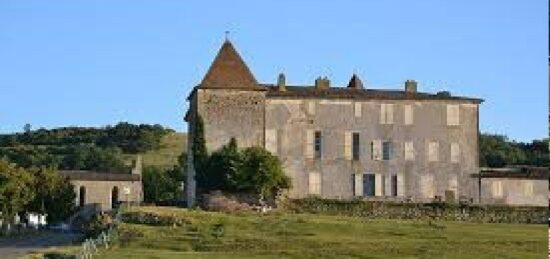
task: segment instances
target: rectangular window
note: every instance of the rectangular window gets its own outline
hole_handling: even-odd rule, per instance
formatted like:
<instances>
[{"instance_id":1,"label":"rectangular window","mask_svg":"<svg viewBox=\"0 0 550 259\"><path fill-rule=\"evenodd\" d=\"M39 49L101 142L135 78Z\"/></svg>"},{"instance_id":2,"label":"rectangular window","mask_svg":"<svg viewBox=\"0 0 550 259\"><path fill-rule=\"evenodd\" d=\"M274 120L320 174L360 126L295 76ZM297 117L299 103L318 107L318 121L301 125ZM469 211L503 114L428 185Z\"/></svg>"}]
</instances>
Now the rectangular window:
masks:
<instances>
[{"instance_id":1,"label":"rectangular window","mask_svg":"<svg viewBox=\"0 0 550 259\"><path fill-rule=\"evenodd\" d=\"M361 117L362 112L361 109L361 103L356 102L355 104L354 102L354 113L355 117Z\"/></svg>"},{"instance_id":2,"label":"rectangular window","mask_svg":"<svg viewBox=\"0 0 550 259\"><path fill-rule=\"evenodd\" d=\"M460 159L460 148L458 143L453 142L452 144L451 142L450 155L451 162L456 163L458 163Z\"/></svg>"},{"instance_id":3,"label":"rectangular window","mask_svg":"<svg viewBox=\"0 0 550 259\"><path fill-rule=\"evenodd\" d=\"M321 193L321 178L319 173L315 172L311 172L310 174L309 172L309 194L314 195L320 195Z\"/></svg>"},{"instance_id":4,"label":"rectangular window","mask_svg":"<svg viewBox=\"0 0 550 259\"><path fill-rule=\"evenodd\" d=\"M381 124L393 124L393 104L381 104L380 123Z\"/></svg>"},{"instance_id":5,"label":"rectangular window","mask_svg":"<svg viewBox=\"0 0 550 259\"><path fill-rule=\"evenodd\" d=\"M363 182L362 184L363 188L363 192L364 196L375 196L376 192L376 179L375 174L364 174L362 178Z\"/></svg>"},{"instance_id":6,"label":"rectangular window","mask_svg":"<svg viewBox=\"0 0 550 259\"><path fill-rule=\"evenodd\" d=\"M405 105L404 108L404 124L407 125L412 125L413 123L413 106L411 105Z\"/></svg>"},{"instance_id":7,"label":"rectangular window","mask_svg":"<svg viewBox=\"0 0 550 259\"><path fill-rule=\"evenodd\" d=\"M492 182L492 193L493 197L502 197L503 195L503 185L502 181L498 180L496 180Z\"/></svg>"},{"instance_id":8,"label":"rectangular window","mask_svg":"<svg viewBox=\"0 0 550 259\"><path fill-rule=\"evenodd\" d=\"M396 174L392 174L391 177L391 196L397 196L398 194L398 178Z\"/></svg>"},{"instance_id":9,"label":"rectangular window","mask_svg":"<svg viewBox=\"0 0 550 259\"><path fill-rule=\"evenodd\" d=\"M447 125L450 126L458 126L459 124L459 105L447 105Z\"/></svg>"},{"instance_id":10,"label":"rectangular window","mask_svg":"<svg viewBox=\"0 0 550 259\"><path fill-rule=\"evenodd\" d=\"M359 150L360 145L359 134L358 132L354 132L352 135L352 154L353 160L359 160L360 158L360 148Z\"/></svg>"},{"instance_id":11,"label":"rectangular window","mask_svg":"<svg viewBox=\"0 0 550 259\"><path fill-rule=\"evenodd\" d=\"M449 174L448 185L448 189L455 192L455 194L458 190L458 179L457 175L453 174L451 174L450 176Z\"/></svg>"},{"instance_id":12,"label":"rectangular window","mask_svg":"<svg viewBox=\"0 0 550 259\"><path fill-rule=\"evenodd\" d=\"M405 186L404 181L404 174L402 173L398 173L397 176L397 195L400 196L404 196L404 190Z\"/></svg>"},{"instance_id":13,"label":"rectangular window","mask_svg":"<svg viewBox=\"0 0 550 259\"><path fill-rule=\"evenodd\" d=\"M277 154L277 130L273 129L266 129L265 132L265 149L273 154Z\"/></svg>"},{"instance_id":14,"label":"rectangular window","mask_svg":"<svg viewBox=\"0 0 550 259\"><path fill-rule=\"evenodd\" d=\"M393 146L392 142L388 141L384 141L383 144L383 160L389 160L393 158Z\"/></svg>"},{"instance_id":15,"label":"rectangular window","mask_svg":"<svg viewBox=\"0 0 550 259\"><path fill-rule=\"evenodd\" d=\"M315 131L315 138L314 142L315 146L314 152L315 150L315 158L317 159L321 159L322 151L322 140L321 131Z\"/></svg>"},{"instance_id":16,"label":"rectangular window","mask_svg":"<svg viewBox=\"0 0 550 259\"><path fill-rule=\"evenodd\" d=\"M433 162L435 162L439 160L439 146L438 142L429 142L428 147L428 161Z\"/></svg>"},{"instance_id":17,"label":"rectangular window","mask_svg":"<svg viewBox=\"0 0 550 259\"><path fill-rule=\"evenodd\" d=\"M422 192L423 197L429 199L434 198L434 193L435 195L434 188L434 176L431 174L425 174L420 177L421 182L420 184L421 190L421 194Z\"/></svg>"},{"instance_id":18,"label":"rectangular window","mask_svg":"<svg viewBox=\"0 0 550 259\"><path fill-rule=\"evenodd\" d=\"M404 145L404 152L405 152L404 156L406 161L413 161L415 157L414 151L414 147L413 142L405 142Z\"/></svg>"},{"instance_id":19,"label":"rectangular window","mask_svg":"<svg viewBox=\"0 0 550 259\"><path fill-rule=\"evenodd\" d=\"M375 196L384 196L385 192L385 180L384 175L380 174L375 174Z\"/></svg>"}]
</instances>

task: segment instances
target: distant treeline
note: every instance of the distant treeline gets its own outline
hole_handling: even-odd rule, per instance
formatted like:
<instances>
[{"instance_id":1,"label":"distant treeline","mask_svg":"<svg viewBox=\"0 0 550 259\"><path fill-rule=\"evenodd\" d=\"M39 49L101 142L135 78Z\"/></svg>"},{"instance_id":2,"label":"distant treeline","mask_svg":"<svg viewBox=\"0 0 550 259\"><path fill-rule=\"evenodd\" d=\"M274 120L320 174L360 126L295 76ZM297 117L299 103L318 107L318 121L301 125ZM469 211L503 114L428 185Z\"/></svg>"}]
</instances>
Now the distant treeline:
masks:
<instances>
[{"instance_id":1,"label":"distant treeline","mask_svg":"<svg viewBox=\"0 0 550 259\"><path fill-rule=\"evenodd\" d=\"M510 141L505 135L481 134L479 142L480 150L480 166L487 167L501 167L513 165L526 165L546 167L550 166L549 149L549 143L548 139L540 140L534 140L529 143Z\"/></svg>"},{"instance_id":2,"label":"distant treeline","mask_svg":"<svg viewBox=\"0 0 550 259\"><path fill-rule=\"evenodd\" d=\"M26 125L23 133L8 134L0 135L0 157L26 168L35 167L52 166L56 168L67 170L96 170L116 172L124 172L129 170L122 158L122 154L134 154L159 149L162 137L173 130L165 128L159 125L152 125L144 124L136 125L124 122L116 125L102 128L67 127L62 128L30 130L30 126Z\"/></svg>"}]
</instances>

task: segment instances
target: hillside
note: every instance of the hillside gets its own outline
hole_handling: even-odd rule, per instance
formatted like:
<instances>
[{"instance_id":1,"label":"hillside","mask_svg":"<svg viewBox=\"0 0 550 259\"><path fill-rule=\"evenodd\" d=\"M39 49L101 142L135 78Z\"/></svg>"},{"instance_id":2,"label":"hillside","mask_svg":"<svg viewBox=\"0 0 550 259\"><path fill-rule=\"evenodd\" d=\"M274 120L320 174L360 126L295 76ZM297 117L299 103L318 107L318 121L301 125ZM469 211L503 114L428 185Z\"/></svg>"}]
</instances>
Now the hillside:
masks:
<instances>
[{"instance_id":1,"label":"hillside","mask_svg":"<svg viewBox=\"0 0 550 259\"><path fill-rule=\"evenodd\" d=\"M177 164L177 159L187 147L187 133L171 132L162 137L159 149L148 151L144 153L140 153L144 166L158 166L164 168L170 168ZM131 164L131 162L135 159L136 155L128 154L124 154L123 156L127 164Z\"/></svg>"}]
</instances>

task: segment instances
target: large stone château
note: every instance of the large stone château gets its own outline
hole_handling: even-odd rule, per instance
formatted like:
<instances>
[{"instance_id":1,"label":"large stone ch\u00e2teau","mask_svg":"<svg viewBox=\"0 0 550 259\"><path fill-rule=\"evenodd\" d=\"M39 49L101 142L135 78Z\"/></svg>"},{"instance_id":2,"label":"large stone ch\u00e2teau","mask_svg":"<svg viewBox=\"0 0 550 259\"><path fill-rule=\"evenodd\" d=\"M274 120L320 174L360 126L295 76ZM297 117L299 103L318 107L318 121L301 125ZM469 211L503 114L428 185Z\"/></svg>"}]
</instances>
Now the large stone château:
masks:
<instances>
[{"instance_id":1,"label":"large stone ch\u00e2teau","mask_svg":"<svg viewBox=\"0 0 550 259\"><path fill-rule=\"evenodd\" d=\"M418 91L416 82L412 80L405 81L402 89L394 90L372 89L362 83L358 75L354 74L346 86L334 88L327 77L318 77L313 85L288 85L282 73L275 84L259 83L235 49L231 42L226 39L201 83L194 87L188 98L190 105L185 118L188 123L190 143L193 136L193 127L197 114L203 118L207 148L210 152L219 148L234 137L241 146L262 146L278 156L282 162L286 173L291 177L293 187L289 192L290 197L302 197L316 195L326 198L349 199L358 196L388 199L422 201L433 200L437 195L443 199L478 199L478 180L470 176L479 172L478 150L479 106L483 100L476 98L453 96L449 92L427 93ZM195 189L194 171L190 160L188 171L187 188L188 201L193 202Z\"/></svg>"}]
</instances>

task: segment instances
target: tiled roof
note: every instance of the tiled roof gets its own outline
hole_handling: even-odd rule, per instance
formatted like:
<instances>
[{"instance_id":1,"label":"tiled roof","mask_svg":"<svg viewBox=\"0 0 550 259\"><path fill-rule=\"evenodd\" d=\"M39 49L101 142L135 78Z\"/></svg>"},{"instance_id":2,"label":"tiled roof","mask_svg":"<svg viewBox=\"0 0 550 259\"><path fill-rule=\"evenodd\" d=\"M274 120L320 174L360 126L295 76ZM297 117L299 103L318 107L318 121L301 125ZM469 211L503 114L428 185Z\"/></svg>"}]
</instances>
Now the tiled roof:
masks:
<instances>
[{"instance_id":1,"label":"tiled roof","mask_svg":"<svg viewBox=\"0 0 550 259\"><path fill-rule=\"evenodd\" d=\"M446 92L442 92L435 94L419 92L412 93L401 90L369 89L360 89L348 87L331 87L327 89L318 89L313 86L286 86L286 91L278 91L276 86L269 84L260 84L268 89L266 96L276 98L309 98L360 99L377 99L400 100L455 100L470 101L475 103L479 103L483 102L483 99L458 96L453 96Z\"/></svg>"},{"instance_id":2,"label":"tiled roof","mask_svg":"<svg viewBox=\"0 0 550 259\"><path fill-rule=\"evenodd\" d=\"M235 89L254 89L259 88L258 84L256 80L248 67L236 50L230 41L226 40L222 46L201 83L199 87L202 88L212 88Z\"/></svg>"},{"instance_id":3,"label":"tiled roof","mask_svg":"<svg viewBox=\"0 0 550 259\"><path fill-rule=\"evenodd\" d=\"M92 171L80 170L60 170L59 173L63 176L69 178L69 180L76 180L99 181L140 181L142 176L138 174L122 173L112 173Z\"/></svg>"}]
</instances>

